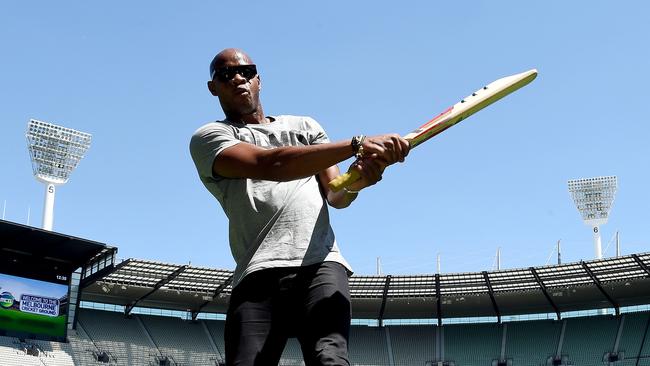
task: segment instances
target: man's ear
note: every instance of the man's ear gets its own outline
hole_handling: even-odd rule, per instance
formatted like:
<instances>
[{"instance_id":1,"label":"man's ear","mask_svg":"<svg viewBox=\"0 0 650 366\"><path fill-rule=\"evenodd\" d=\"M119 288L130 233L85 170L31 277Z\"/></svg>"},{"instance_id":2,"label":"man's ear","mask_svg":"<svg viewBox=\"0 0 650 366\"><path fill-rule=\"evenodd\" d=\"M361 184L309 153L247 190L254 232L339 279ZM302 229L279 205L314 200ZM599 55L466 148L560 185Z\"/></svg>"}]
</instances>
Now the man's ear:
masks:
<instances>
[{"instance_id":1,"label":"man's ear","mask_svg":"<svg viewBox=\"0 0 650 366\"><path fill-rule=\"evenodd\" d=\"M207 82L207 84L208 88L211 94L216 97L218 96L218 94L215 82L212 80L211 80Z\"/></svg>"}]
</instances>

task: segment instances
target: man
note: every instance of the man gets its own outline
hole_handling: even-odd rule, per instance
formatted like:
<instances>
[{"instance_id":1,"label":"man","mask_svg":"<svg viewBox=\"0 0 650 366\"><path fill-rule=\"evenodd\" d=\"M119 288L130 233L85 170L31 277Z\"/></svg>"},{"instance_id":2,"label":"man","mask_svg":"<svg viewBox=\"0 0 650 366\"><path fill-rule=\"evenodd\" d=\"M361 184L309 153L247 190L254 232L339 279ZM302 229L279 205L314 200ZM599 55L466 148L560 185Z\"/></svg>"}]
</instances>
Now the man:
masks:
<instances>
[{"instance_id":1,"label":"man","mask_svg":"<svg viewBox=\"0 0 650 366\"><path fill-rule=\"evenodd\" d=\"M236 264L233 280L233 290L226 320L225 335L227 365L277 365L288 337L298 337L306 365L349 365L347 347L350 323L350 298L347 279L352 270L340 253L329 220L327 204L337 208L347 207L357 196L359 191L378 182L386 166L403 161L409 150L408 142L395 134L372 137L358 136L350 140L332 143L320 125L311 118L292 116L265 116L259 98L261 82L255 65L247 54L237 49L225 49L215 56L210 65L211 78L207 89L218 98L227 119L206 124L195 132L190 143L190 151L202 182L220 203L229 220L229 241ZM340 174L336 164L356 155L358 159L353 165L362 178L341 192L332 192L326 184Z\"/></svg>"}]
</instances>

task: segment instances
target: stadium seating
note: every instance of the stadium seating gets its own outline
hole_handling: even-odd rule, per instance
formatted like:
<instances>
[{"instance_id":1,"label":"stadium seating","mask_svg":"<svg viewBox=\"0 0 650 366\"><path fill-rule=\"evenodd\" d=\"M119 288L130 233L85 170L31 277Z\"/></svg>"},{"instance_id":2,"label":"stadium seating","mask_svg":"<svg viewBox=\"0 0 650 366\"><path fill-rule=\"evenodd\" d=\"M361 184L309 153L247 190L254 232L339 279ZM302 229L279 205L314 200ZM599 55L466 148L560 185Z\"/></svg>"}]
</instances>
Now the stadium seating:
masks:
<instances>
[{"instance_id":1,"label":"stadium seating","mask_svg":"<svg viewBox=\"0 0 650 366\"><path fill-rule=\"evenodd\" d=\"M71 355L70 345L66 343L51 342L32 340L22 341L16 338L0 336L0 365L41 366L74 366L75 364Z\"/></svg>"},{"instance_id":2,"label":"stadium seating","mask_svg":"<svg viewBox=\"0 0 650 366\"><path fill-rule=\"evenodd\" d=\"M52 342L35 340L30 340L31 343L37 346L40 352L38 357L42 363L42 365L49 366L71 366L75 365L72 355L71 347L69 343Z\"/></svg>"},{"instance_id":3,"label":"stadium seating","mask_svg":"<svg viewBox=\"0 0 650 366\"><path fill-rule=\"evenodd\" d=\"M561 322L549 320L537 321L515 322L507 323L505 355L504 359L511 359L514 365L527 366L534 366L546 363L546 360L556 354L562 326Z\"/></svg>"},{"instance_id":4,"label":"stadium seating","mask_svg":"<svg viewBox=\"0 0 650 366\"><path fill-rule=\"evenodd\" d=\"M650 366L650 313L646 313L645 314L649 318L646 324L647 333L645 335L645 341L643 345L640 354L640 358L642 358L643 362L639 364L639 366L644 365L648 365Z\"/></svg>"},{"instance_id":5,"label":"stadium seating","mask_svg":"<svg viewBox=\"0 0 650 366\"><path fill-rule=\"evenodd\" d=\"M643 336L646 331L650 317L650 313L639 313L625 314L624 319L623 328L619 345L618 351L623 352L625 361L630 359L634 360L638 357L641 351Z\"/></svg>"},{"instance_id":6,"label":"stadium seating","mask_svg":"<svg viewBox=\"0 0 650 366\"><path fill-rule=\"evenodd\" d=\"M30 365L43 366L38 357L27 355L27 354L16 338L0 336L0 359L8 365L19 365L32 366Z\"/></svg>"},{"instance_id":7,"label":"stadium seating","mask_svg":"<svg viewBox=\"0 0 650 366\"><path fill-rule=\"evenodd\" d=\"M102 351L98 349L96 345L93 343L80 325L78 325L76 331L72 330L68 331L68 336L71 353L76 366L91 366L106 365L106 363L100 362L97 361L97 357ZM109 354L109 359L115 361L115 358Z\"/></svg>"},{"instance_id":8,"label":"stadium seating","mask_svg":"<svg viewBox=\"0 0 650 366\"><path fill-rule=\"evenodd\" d=\"M436 346L435 327L430 325L401 325L397 326L388 326L392 348L394 363L396 366L417 365L424 365L426 361L431 361L435 360Z\"/></svg>"},{"instance_id":9,"label":"stadium seating","mask_svg":"<svg viewBox=\"0 0 650 366\"><path fill-rule=\"evenodd\" d=\"M492 360L500 358L502 338L502 326L494 323L486 324L464 324L443 326L444 342L444 350L445 360L454 361L457 366L480 366L491 365Z\"/></svg>"},{"instance_id":10,"label":"stadium seating","mask_svg":"<svg viewBox=\"0 0 650 366\"><path fill-rule=\"evenodd\" d=\"M559 322L550 320L511 322L502 325L493 323L449 324L440 328L441 339L436 340L436 327L432 325L393 325L386 327L353 326L350 335L350 357L352 365L365 366L422 366L440 361L453 361L456 366L489 366L500 357L503 345L505 358L514 366L533 366L546 365L548 358L557 352L562 326L566 325L561 351L570 365L579 366L605 365L603 355L614 350L620 320L624 318L618 350L624 354L624 359L614 362L609 366L650 366L650 334L646 334L650 317L650 312L624 314L620 316L599 316L567 319ZM160 357L167 356L172 366L215 366L223 363L223 339L224 321L206 320L191 322L178 318L138 315L127 318L121 313L82 309L79 315L79 326L68 334L69 343L49 342L0 337L0 366L78 366L159 365ZM280 366L304 366L300 346L296 339L290 339L283 353ZM38 351L38 356L29 355L26 350L34 346ZM95 360L98 355L108 355L108 363ZM444 360L437 360L435 355L444 355ZM442 344L443 348L436 351L436 344Z\"/></svg>"},{"instance_id":11,"label":"stadium seating","mask_svg":"<svg viewBox=\"0 0 650 366\"><path fill-rule=\"evenodd\" d=\"M188 365L213 365L221 358L217 356L217 350L213 348L209 340L209 334L203 324L199 322L190 322L177 318L154 316L137 315L142 319L145 327L156 345L163 355L172 358L177 364Z\"/></svg>"},{"instance_id":12,"label":"stadium seating","mask_svg":"<svg viewBox=\"0 0 650 366\"><path fill-rule=\"evenodd\" d=\"M221 359L225 361L225 345L223 336L225 329L225 321L206 320L202 320L206 325L210 335L217 348L218 353Z\"/></svg>"},{"instance_id":13,"label":"stadium seating","mask_svg":"<svg viewBox=\"0 0 650 366\"><path fill-rule=\"evenodd\" d=\"M612 316L595 316L593 317L575 318L567 319L567 324L561 354L568 356L569 362L575 365L602 365L604 354L613 351L620 318Z\"/></svg>"},{"instance_id":14,"label":"stadium seating","mask_svg":"<svg viewBox=\"0 0 650 366\"><path fill-rule=\"evenodd\" d=\"M301 349L300 344L295 338L290 338L288 341L281 358L280 365L285 366L300 366L304 365L304 363Z\"/></svg>"},{"instance_id":15,"label":"stadium seating","mask_svg":"<svg viewBox=\"0 0 650 366\"><path fill-rule=\"evenodd\" d=\"M151 362L155 361L157 356L160 356L160 352L150 341L149 337L136 318L125 318L124 314L112 312L84 309L80 309L79 316L79 322L99 349L108 351L115 357L117 365L122 366L134 365L138 364L147 365Z\"/></svg>"},{"instance_id":16,"label":"stadium seating","mask_svg":"<svg viewBox=\"0 0 650 366\"><path fill-rule=\"evenodd\" d=\"M352 328L350 332L349 349L349 354L350 362L354 365L389 365L387 342L386 334L384 329L377 327L357 326Z\"/></svg>"}]
</instances>

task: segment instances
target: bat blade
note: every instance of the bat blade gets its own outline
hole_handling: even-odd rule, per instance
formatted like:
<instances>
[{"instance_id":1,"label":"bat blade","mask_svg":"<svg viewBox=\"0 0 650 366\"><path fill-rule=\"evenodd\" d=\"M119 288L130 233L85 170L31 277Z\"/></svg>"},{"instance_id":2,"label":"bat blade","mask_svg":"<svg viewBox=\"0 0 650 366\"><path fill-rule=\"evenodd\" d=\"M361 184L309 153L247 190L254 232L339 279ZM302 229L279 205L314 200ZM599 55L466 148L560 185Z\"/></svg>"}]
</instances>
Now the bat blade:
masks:
<instances>
[{"instance_id":1,"label":"bat blade","mask_svg":"<svg viewBox=\"0 0 650 366\"><path fill-rule=\"evenodd\" d=\"M537 74L537 70L533 69L522 73L502 78L495 81L469 95L428 122L412 132L403 137L410 141L412 148L418 145L468 117L528 84L536 78Z\"/></svg>"},{"instance_id":2,"label":"bat blade","mask_svg":"<svg viewBox=\"0 0 650 366\"><path fill-rule=\"evenodd\" d=\"M431 120L403 137L409 141L411 148L413 148L442 132L486 107L532 82L537 77L537 69L532 69L525 72L505 77L497 80L485 86L466 97ZM338 191L354 182L360 178L359 174L356 170L351 170L346 173L330 181L328 185L333 191Z\"/></svg>"}]
</instances>

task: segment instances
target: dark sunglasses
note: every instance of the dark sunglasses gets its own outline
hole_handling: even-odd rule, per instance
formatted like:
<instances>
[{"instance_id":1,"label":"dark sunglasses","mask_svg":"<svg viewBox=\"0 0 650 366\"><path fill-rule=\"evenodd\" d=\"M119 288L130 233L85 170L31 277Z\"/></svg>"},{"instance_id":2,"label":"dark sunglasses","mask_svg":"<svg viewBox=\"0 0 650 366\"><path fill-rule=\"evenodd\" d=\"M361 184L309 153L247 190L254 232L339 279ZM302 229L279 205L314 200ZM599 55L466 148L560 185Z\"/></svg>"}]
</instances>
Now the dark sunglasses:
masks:
<instances>
[{"instance_id":1,"label":"dark sunglasses","mask_svg":"<svg viewBox=\"0 0 650 366\"><path fill-rule=\"evenodd\" d=\"M251 79L257 75L256 65L253 64L249 65L244 65L225 67L218 68L213 71L212 79L216 77L219 81L223 82L227 82L233 79L237 73L247 80Z\"/></svg>"}]
</instances>

